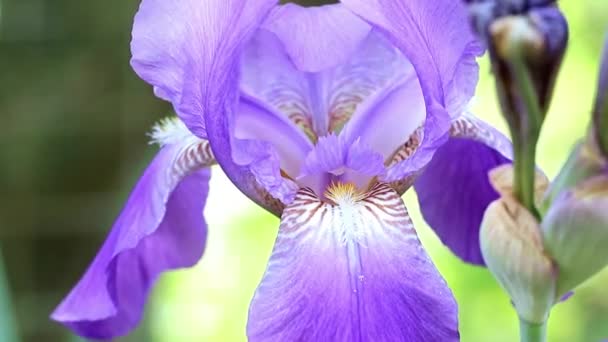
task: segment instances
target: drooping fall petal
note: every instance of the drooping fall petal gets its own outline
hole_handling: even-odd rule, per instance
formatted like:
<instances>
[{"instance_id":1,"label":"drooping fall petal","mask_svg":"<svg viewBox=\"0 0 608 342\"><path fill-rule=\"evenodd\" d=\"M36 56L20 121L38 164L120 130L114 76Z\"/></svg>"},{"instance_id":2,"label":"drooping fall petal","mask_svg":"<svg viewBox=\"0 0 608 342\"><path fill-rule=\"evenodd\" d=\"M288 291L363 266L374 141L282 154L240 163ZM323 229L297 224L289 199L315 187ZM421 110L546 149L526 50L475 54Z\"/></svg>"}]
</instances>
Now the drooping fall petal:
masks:
<instances>
[{"instance_id":1,"label":"drooping fall petal","mask_svg":"<svg viewBox=\"0 0 608 342\"><path fill-rule=\"evenodd\" d=\"M162 272L195 264L200 258L204 250L207 228L203 216L203 210L208 192L209 171L208 166L214 161L206 142L192 137L163 147L148 167L133 190L122 212L114 224L102 248L82 278L52 314L52 319L63 323L79 335L90 338L107 339L126 334L138 324L149 291L158 277Z\"/></svg>"},{"instance_id":2,"label":"drooping fall petal","mask_svg":"<svg viewBox=\"0 0 608 342\"><path fill-rule=\"evenodd\" d=\"M247 331L250 341L456 341L459 337L457 323L457 307L451 292L420 244L404 205L398 194L387 185L378 184L365 194L357 194L352 185L346 184L331 188L326 195L336 204L324 203L310 190L300 190L295 199L284 211L278 237L265 274L251 304Z\"/></svg>"},{"instance_id":3,"label":"drooping fall petal","mask_svg":"<svg viewBox=\"0 0 608 342\"><path fill-rule=\"evenodd\" d=\"M468 115L464 115L453 121L450 140L439 148L431 161L416 181L415 186L423 216L444 243L458 256L465 261L474 264L484 264L479 244L479 229L485 211L489 204L499 197L489 182L487 174L492 169L502 164L509 163L511 155L511 146L507 138L499 132L480 120Z\"/></svg>"}]
</instances>

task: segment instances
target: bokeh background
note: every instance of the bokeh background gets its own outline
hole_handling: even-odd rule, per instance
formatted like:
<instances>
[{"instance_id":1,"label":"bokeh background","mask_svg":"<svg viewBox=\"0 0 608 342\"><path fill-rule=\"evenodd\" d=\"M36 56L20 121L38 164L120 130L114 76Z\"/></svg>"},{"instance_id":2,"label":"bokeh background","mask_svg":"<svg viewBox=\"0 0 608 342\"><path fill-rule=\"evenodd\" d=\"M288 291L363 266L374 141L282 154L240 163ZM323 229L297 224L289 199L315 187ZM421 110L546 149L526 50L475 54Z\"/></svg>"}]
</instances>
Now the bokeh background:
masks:
<instances>
[{"instance_id":1,"label":"bokeh background","mask_svg":"<svg viewBox=\"0 0 608 342\"><path fill-rule=\"evenodd\" d=\"M150 87L136 77L129 66L129 44L132 19L138 5L136 0L81 1L77 0L0 0L0 342L27 341L80 341L66 330L48 319L50 312L80 276L94 256L135 181L155 152L145 135L153 123L170 112L170 105L154 98ZM195 268L164 275L154 290L141 326L131 335L119 341L244 341L248 303L265 268L278 226L278 220L250 203L234 188L218 169L214 169L206 215L210 229L206 254ZM554 176L574 142L583 135L588 121L596 81L602 39L608 27L608 0L559 0L571 27L571 41L559 79L552 107L539 145L539 163L549 176ZM415 194L409 193L405 198L423 243L452 288L460 305L460 326L463 341L517 341L517 319L508 299L485 269L463 264L440 243L417 213ZM608 337L608 275L608 270L580 287L571 299L554 307L549 326L549 341L599 341ZM476 113L505 131L505 126L498 113L488 62L485 57L481 59L481 79L473 106Z\"/></svg>"}]
</instances>

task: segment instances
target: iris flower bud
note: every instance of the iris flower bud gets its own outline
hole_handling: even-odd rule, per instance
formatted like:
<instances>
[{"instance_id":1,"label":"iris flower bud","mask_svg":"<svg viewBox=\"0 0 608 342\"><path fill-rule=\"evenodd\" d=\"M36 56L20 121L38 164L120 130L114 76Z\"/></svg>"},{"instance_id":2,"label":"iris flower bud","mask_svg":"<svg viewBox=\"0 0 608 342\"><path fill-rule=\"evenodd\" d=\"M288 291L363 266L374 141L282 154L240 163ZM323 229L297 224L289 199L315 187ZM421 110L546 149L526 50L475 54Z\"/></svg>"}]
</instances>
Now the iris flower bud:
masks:
<instances>
[{"instance_id":1,"label":"iris flower bud","mask_svg":"<svg viewBox=\"0 0 608 342\"><path fill-rule=\"evenodd\" d=\"M512 65L514 58L518 58L517 54L521 54L521 58L532 81L535 95L541 110L543 118L548 109L553 91L556 76L566 48L568 34L566 21L555 5L550 7L531 11L526 15L508 16L497 19L488 27L491 38L490 52L498 79L504 89L503 106L507 106L511 112L518 113L521 109L521 102L525 100L521 91L527 91L515 82L516 72Z\"/></svg>"},{"instance_id":2,"label":"iris flower bud","mask_svg":"<svg viewBox=\"0 0 608 342\"><path fill-rule=\"evenodd\" d=\"M544 251L539 221L513 197L513 169L511 165L505 165L490 171L490 181L501 196L488 207L483 218L480 235L481 250L487 266L499 283L509 295L521 319L530 323L542 324L547 318L556 297L556 279L557 273L552 260ZM548 182L544 175L537 173L536 190L538 199L547 187Z\"/></svg>"},{"instance_id":3,"label":"iris flower bud","mask_svg":"<svg viewBox=\"0 0 608 342\"><path fill-rule=\"evenodd\" d=\"M573 187L586 180L595 176L605 173L608 168L608 160L603 156L591 134L576 144L573 150L557 176L551 184L540 207L542 212L545 213L561 192Z\"/></svg>"},{"instance_id":4,"label":"iris flower bud","mask_svg":"<svg viewBox=\"0 0 608 342\"><path fill-rule=\"evenodd\" d=\"M473 27L487 44L493 71L496 77L496 87L503 115L508 123L513 141L515 170L515 192L517 200L536 217L540 219L540 214L534 204L534 180L536 147L542 124L552 96L555 79L566 48L568 37L568 24L553 0L467 0Z\"/></svg>"},{"instance_id":5,"label":"iris flower bud","mask_svg":"<svg viewBox=\"0 0 608 342\"><path fill-rule=\"evenodd\" d=\"M606 39L603 55L603 60L600 68L599 81L595 105L594 104L593 120L594 134L600 149L604 156L608 158L608 39Z\"/></svg>"},{"instance_id":6,"label":"iris flower bud","mask_svg":"<svg viewBox=\"0 0 608 342\"><path fill-rule=\"evenodd\" d=\"M495 73L504 89L504 101L503 106L508 106L511 112L517 113L520 109L521 91L515 83L511 63L515 53L521 52L528 71L532 79L538 101L544 115L548 108L553 90L554 82L566 48L568 39L568 24L553 0L467 0L474 28L487 42Z\"/></svg>"},{"instance_id":7,"label":"iris flower bud","mask_svg":"<svg viewBox=\"0 0 608 342\"><path fill-rule=\"evenodd\" d=\"M608 172L586 180L575 187L558 195L543 220L542 227L545 247L557 264L559 271L557 283L557 296L562 295L575 287L608 265L608 193Z\"/></svg>"}]
</instances>

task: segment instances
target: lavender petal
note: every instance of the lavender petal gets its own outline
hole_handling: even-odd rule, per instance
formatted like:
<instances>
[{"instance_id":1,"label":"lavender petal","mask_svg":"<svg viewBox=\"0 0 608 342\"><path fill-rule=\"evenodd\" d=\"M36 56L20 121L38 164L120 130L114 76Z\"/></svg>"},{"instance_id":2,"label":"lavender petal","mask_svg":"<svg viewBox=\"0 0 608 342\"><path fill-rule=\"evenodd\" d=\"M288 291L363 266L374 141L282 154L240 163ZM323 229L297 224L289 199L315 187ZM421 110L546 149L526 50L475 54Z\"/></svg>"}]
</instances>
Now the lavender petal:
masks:
<instances>
[{"instance_id":1,"label":"lavender petal","mask_svg":"<svg viewBox=\"0 0 608 342\"><path fill-rule=\"evenodd\" d=\"M176 144L163 147L139 180L100 251L82 278L51 315L52 319L62 323L78 334L87 338L108 339L126 334L136 326L141 318L144 305L149 291L161 273L174 269L193 265L201 258L205 246L207 227L202 214L207 195L210 172L208 168L189 170L187 158L193 155L187 153L189 147L199 148L186 140L185 144Z\"/></svg>"},{"instance_id":2,"label":"lavender petal","mask_svg":"<svg viewBox=\"0 0 608 342\"><path fill-rule=\"evenodd\" d=\"M451 292L423 249L417 237L400 196L385 184L378 184L360 200L352 200L351 193L332 196L338 205L323 203L309 190L300 190L291 205L285 209L276 243L266 271L251 304L247 332L250 341L458 341L457 307Z\"/></svg>"}]
</instances>

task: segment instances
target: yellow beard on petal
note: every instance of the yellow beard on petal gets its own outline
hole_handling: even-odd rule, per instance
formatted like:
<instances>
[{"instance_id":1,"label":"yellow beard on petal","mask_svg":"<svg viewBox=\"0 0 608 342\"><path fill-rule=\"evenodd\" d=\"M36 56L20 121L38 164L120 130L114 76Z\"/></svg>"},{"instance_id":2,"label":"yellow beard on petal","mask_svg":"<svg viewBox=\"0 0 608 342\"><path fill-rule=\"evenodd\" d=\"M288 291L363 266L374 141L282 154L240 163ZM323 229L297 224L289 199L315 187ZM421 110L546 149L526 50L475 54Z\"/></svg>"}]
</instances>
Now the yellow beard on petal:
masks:
<instances>
[{"instance_id":1,"label":"yellow beard on petal","mask_svg":"<svg viewBox=\"0 0 608 342\"><path fill-rule=\"evenodd\" d=\"M365 194L358 189L354 183L349 183L335 182L330 185L325 192L324 196L333 202L338 205L351 205L361 200L365 197Z\"/></svg>"}]
</instances>

